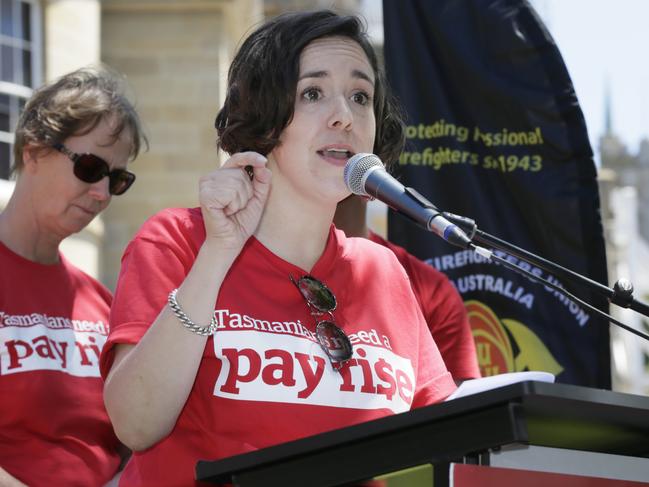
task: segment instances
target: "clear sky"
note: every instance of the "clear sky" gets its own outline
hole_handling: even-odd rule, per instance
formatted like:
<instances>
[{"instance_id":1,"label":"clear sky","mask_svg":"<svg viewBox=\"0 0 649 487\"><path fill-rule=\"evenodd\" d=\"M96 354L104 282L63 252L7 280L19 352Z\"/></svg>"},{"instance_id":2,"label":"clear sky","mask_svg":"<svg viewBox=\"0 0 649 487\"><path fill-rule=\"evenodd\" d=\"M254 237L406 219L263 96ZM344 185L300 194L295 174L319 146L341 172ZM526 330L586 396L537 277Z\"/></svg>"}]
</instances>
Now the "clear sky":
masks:
<instances>
[{"instance_id":1,"label":"clear sky","mask_svg":"<svg viewBox=\"0 0 649 487\"><path fill-rule=\"evenodd\" d=\"M632 153L636 152L640 139L649 136L649 0L532 0L533 4L548 28L561 52L570 74L583 112L585 116L593 149L597 151L598 139L605 129L605 95L607 88L610 94L613 130L629 147Z\"/></svg>"}]
</instances>

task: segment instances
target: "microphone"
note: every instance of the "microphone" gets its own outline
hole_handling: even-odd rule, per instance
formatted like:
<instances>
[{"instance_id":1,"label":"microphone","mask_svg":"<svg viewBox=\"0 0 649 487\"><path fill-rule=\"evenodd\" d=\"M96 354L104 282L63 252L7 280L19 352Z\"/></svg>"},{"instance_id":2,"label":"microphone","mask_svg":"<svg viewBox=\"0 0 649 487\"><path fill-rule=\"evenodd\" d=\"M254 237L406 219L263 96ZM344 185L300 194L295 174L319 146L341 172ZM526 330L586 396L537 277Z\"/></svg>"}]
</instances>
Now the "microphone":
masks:
<instances>
[{"instance_id":1,"label":"microphone","mask_svg":"<svg viewBox=\"0 0 649 487\"><path fill-rule=\"evenodd\" d=\"M373 197L386 204L394 210L410 219L427 230L435 233L451 244L464 248L469 248L472 243L470 238L456 225L447 220L435 206L414 189L404 186L386 171L382 162L376 155L367 153L357 153L348 160L344 169L344 180L347 187L351 192L357 195Z\"/></svg>"}]
</instances>

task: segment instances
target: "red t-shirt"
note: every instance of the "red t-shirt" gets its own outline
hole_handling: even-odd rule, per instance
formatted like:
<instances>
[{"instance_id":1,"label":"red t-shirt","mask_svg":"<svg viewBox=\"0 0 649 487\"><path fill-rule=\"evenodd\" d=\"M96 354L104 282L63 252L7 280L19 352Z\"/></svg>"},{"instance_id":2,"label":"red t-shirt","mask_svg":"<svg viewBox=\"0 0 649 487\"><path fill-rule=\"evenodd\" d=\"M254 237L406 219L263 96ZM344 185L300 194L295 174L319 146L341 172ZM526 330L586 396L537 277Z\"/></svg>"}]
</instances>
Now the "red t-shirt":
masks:
<instances>
[{"instance_id":1,"label":"red t-shirt","mask_svg":"<svg viewBox=\"0 0 649 487\"><path fill-rule=\"evenodd\" d=\"M99 375L99 354L108 333L108 318L111 295L107 289L60 256L60 264L43 265L25 259L0 244L0 466L27 485L102 486L115 475L120 461L117 451L118 443L103 404L103 382Z\"/></svg>"},{"instance_id":2,"label":"red t-shirt","mask_svg":"<svg viewBox=\"0 0 649 487\"><path fill-rule=\"evenodd\" d=\"M406 271L411 281L414 293L420 305L429 328L449 371L456 380L472 379L480 376L475 345L467 315L466 309L459 294L445 275L433 267L418 259L403 248L388 241L371 231L369 238L373 241L387 247L392 250Z\"/></svg>"},{"instance_id":3,"label":"red t-shirt","mask_svg":"<svg viewBox=\"0 0 649 487\"><path fill-rule=\"evenodd\" d=\"M214 306L220 329L208 339L192 391L170 435L146 451L136 452L122 474L121 485L189 485L193 478L197 459L217 459L404 411L444 399L456 388L426 327L405 272L391 252L365 239L348 239L332 226L325 251L310 273L325 283L336 294L338 306L334 313L335 320L353 342L354 357L340 372L334 371L314 337L315 322L303 298L288 276L299 278L308 272L279 258L251 236L225 278ZM200 209L174 209L162 211L147 222L126 249L111 315L111 333L101 358L102 375L108 374L113 357L113 346L118 343L137 343L165 305L168 293L183 282L206 235ZM159 359L164 367L164 353Z\"/></svg>"}]
</instances>

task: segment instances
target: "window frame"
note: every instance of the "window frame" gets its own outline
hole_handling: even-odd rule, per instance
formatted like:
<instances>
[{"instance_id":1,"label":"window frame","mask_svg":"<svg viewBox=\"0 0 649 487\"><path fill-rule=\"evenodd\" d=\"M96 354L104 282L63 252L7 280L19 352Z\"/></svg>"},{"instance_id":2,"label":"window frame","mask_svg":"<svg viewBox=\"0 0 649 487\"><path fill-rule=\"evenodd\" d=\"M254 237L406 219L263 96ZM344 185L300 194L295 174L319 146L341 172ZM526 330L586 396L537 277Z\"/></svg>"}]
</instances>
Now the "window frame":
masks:
<instances>
[{"instance_id":1,"label":"window frame","mask_svg":"<svg viewBox=\"0 0 649 487\"><path fill-rule=\"evenodd\" d=\"M31 86L0 80L0 94L9 96L10 100L9 119L9 131L0 130L0 143L10 144L9 169L11 169L13 145L15 139L14 132L20 111L20 103L22 98L23 103L31 96L35 87L42 85L43 67L43 56L44 52L43 39L42 8L40 0L11 0L15 7L17 4L20 8L14 9L12 21L22 23L22 4L30 4L30 41L17 40L13 37L7 37L1 34L2 44L29 50L31 54ZM5 194L0 194L0 206L4 206L3 203ZM7 185L1 185L0 192L4 193ZM11 180L0 178L0 181L8 181L13 184ZM14 71L17 62L14 58Z\"/></svg>"}]
</instances>

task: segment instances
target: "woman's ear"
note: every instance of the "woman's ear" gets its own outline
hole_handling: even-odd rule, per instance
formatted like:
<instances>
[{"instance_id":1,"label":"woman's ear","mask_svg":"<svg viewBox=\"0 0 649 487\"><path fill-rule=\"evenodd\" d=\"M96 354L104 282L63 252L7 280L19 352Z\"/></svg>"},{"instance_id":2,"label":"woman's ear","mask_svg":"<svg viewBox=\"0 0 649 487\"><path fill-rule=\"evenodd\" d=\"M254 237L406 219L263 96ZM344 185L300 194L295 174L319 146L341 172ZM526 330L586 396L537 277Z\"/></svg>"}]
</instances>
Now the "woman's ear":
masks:
<instances>
[{"instance_id":1,"label":"woman's ear","mask_svg":"<svg viewBox=\"0 0 649 487\"><path fill-rule=\"evenodd\" d=\"M23 166L23 170L33 173L38 170L38 160L42 157L43 153L43 148L36 146L32 144L27 144L23 147L22 154Z\"/></svg>"}]
</instances>

